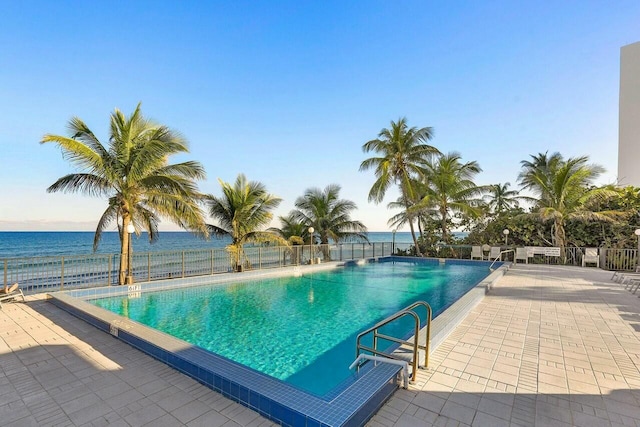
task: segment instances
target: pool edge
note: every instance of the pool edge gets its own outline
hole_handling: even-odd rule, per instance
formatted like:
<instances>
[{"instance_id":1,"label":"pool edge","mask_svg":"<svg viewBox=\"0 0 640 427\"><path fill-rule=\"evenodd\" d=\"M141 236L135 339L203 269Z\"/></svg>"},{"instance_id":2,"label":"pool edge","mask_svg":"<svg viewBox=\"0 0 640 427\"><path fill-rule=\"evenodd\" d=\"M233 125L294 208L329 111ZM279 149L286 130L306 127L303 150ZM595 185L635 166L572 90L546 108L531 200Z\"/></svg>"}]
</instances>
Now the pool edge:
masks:
<instances>
[{"instance_id":1,"label":"pool edge","mask_svg":"<svg viewBox=\"0 0 640 427\"><path fill-rule=\"evenodd\" d=\"M236 379L226 378L203 362L203 353L214 354L171 336L169 348L164 348L163 342L167 335L70 296L75 293L86 298L102 292L95 289L90 289L51 293L49 301L62 309L104 331L198 381L226 397L250 408L267 418L285 425L322 426L356 426L365 424L393 394L398 387L397 376L399 368L388 364L382 364L373 369L349 387L349 395L342 393L329 402L292 387L284 392L301 393L309 410L300 411L300 406L281 396L255 392ZM483 280L434 320L432 330L432 352L480 301L498 279L504 274L509 265L502 265ZM153 282L128 287L107 287L107 294L134 292L143 289L159 289L176 286ZM303 271L338 267L341 263L331 263L332 265L302 268ZM285 269L288 271L270 272L265 275L295 274L301 269ZM265 276L259 274L233 273L228 278ZM146 334L143 328L152 330L151 335L162 334L160 343ZM237 369L251 370L232 361ZM185 285L194 285L196 281L191 281ZM280 385L280 392L288 387ZM390 259L397 257L383 257ZM269 377L273 381L279 381Z\"/></svg>"}]
</instances>

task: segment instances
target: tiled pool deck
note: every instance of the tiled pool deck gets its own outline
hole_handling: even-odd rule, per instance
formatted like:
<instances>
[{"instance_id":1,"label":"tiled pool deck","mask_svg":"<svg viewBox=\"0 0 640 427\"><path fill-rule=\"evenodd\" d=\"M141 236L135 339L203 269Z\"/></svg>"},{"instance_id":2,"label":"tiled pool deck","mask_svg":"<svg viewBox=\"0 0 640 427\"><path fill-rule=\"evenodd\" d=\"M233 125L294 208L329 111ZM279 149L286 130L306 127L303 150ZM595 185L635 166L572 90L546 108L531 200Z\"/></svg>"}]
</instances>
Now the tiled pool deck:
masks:
<instances>
[{"instance_id":1,"label":"tiled pool deck","mask_svg":"<svg viewBox=\"0 0 640 427\"><path fill-rule=\"evenodd\" d=\"M575 425L580 426L640 426L640 300L610 281L611 273L591 268L559 267L518 265L511 270L432 355L430 369L420 372L419 380L408 390L399 390L368 424L374 426L484 425L489 426ZM37 297L27 297L27 303L5 304L0 312L0 425L146 425L267 426L273 424L252 411L227 399L161 363L85 323Z\"/></svg>"}]
</instances>

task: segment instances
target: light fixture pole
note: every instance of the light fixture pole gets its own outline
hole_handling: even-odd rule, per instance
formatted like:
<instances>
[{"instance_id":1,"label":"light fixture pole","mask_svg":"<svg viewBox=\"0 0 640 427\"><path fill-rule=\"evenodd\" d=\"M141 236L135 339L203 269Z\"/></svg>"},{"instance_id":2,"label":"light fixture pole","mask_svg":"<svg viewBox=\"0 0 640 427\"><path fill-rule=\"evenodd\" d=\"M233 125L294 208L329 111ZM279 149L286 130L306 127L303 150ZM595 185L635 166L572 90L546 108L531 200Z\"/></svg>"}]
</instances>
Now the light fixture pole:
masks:
<instances>
[{"instance_id":1,"label":"light fixture pole","mask_svg":"<svg viewBox=\"0 0 640 427\"><path fill-rule=\"evenodd\" d=\"M637 258L636 271L640 265L640 228L639 228L634 231L634 234L638 237L638 241Z\"/></svg>"},{"instance_id":2,"label":"light fixture pole","mask_svg":"<svg viewBox=\"0 0 640 427\"><path fill-rule=\"evenodd\" d=\"M135 228L133 224L129 223L126 230L129 236L128 245L128 267L127 272L128 274L125 283L128 284L133 284L132 265L132 236L135 231Z\"/></svg>"},{"instance_id":3,"label":"light fixture pole","mask_svg":"<svg viewBox=\"0 0 640 427\"><path fill-rule=\"evenodd\" d=\"M395 255L395 240L397 229L393 229L392 232L392 255Z\"/></svg>"},{"instance_id":4,"label":"light fixture pole","mask_svg":"<svg viewBox=\"0 0 640 427\"><path fill-rule=\"evenodd\" d=\"M310 264L313 264L313 235L314 231L315 231L313 227L309 227L308 230L310 238Z\"/></svg>"},{"instance_id":5,"label":"light fixture pole","mask_svg":"<svg viewBox=\"0 0 640 427\"><path fill-rule=\"evenodd\" d=\"M505 246L509 245L508 244L508 236L510 232L510 230L505 228L502 233L504 234L505 238Z\"/></svg>"}]
</instances>

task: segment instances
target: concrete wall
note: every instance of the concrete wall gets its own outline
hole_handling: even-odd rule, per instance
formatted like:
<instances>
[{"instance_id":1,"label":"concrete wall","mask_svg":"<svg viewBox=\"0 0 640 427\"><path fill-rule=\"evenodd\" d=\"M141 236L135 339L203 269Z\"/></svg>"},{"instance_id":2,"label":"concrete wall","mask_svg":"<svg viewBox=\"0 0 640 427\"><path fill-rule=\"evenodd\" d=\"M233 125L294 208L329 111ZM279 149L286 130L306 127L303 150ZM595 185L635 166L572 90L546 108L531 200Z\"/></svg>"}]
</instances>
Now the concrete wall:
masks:
<instances>
[{"instance_id":1,"label":"concrete wall","mask_svg":"<svg viewBox=\"0 0 640 427\"><path fill-rule=\"evenodd\" d=\"M618 164L618 184L622 186L631 185L640 187L640 42L621 47L620 82L619 107L619 141Z\"/></svg>"}]
</instances>

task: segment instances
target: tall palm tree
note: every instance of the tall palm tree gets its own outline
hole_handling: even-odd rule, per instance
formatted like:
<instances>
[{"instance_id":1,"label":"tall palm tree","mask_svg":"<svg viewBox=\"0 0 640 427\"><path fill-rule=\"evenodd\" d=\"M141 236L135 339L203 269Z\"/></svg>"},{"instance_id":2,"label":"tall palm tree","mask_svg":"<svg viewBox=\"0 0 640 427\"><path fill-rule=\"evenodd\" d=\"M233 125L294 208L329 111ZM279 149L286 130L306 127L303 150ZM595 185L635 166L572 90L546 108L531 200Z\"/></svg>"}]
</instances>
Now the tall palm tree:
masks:
<instances>
[{"instance_id":1,"label":"tall palm tree","mask_svg":"<svg viewBox=\"0 0 640 427\"><path fill-rule=\"evenodd\" d=\"M486 196L488 207L493 214L499 214L517 208L520 200L527 200L527 198L523 196L519 196L519 192L516 190L509 190L511 183L507 182L503 184L501 183L488 186L488 193Z\"/></svg>"},{"instance_id":2,"label":"tall palm tree","mask_svg":"<svg viewBox=\"0 0 640 427\"><path fill-rule=\"evenodd\" d=\"M271 212L280 204L281 199L267 192L266 187L261 183L254 181L248 181L243 174L239 174L233 186L229 183L219 180L222 190L222 197L208 196L209 215L217 221L218 225L209 225L209 229L214 235L231 237L232 242L226 249L231 253L236 271L242 270L244 253L243 248L246 243L274 242L286 244L285 240L277 234L271 231L263 231L262 228L269 224L273 216Z\"/></svg>"},{"instance_id":3,"label":"tall palm tree","mask_svg":"<svg viewBox=\"0 0 640 427\"><path fill-rule=\"evenodd\" d=\"M567 240L565 232L565 224L568 219L587 220L601 220L610 221L612 216L607 213L595 212L588 207L595 200L602 200L614 194L613 190L606 188L593 188L591 183L605 170L601 166L588 163L588 156L564 159L561 154L556 152L549 156L547 153L540 153L536 156L532 155L532 161L525 160L521 162L522 168L518 178L523 188L532 191L536 198L536 205L533 214L544 222L553 220L554 243L561 248L562 255L567 244Z\"/></svg>"},{"instance_id":4,"label":"tall palm tree","mask_svg":"<svg viewBox=\"0 0 640 427\"><path fill-rule=\"evenodd\" d=\"M418 257L421 256L413 224L413 217L409 212L409 208L416 199L415 189L413 184L414 180L424 177L424 166L433 155L441 153L434 147L425 143L433 138L433 129L429 127L420 128L408 127L406 118L401 118L396 122L391 121L390 129L384 128L378 133L378 138L365 143L362 148L365 153L373 152L379 155L363 161L360 166L360 172L373 168L377 179L370 190L368 198L376 203L381 203L387 191L392 184L398 185L405 209L408 215L408 222Z\"/></svg>"},{"instance_id":5,"label":"tall palm tree","mask_svg":"<svg viewBox=\"0 0 640 427\"><path fill-rule=\"evenodd\" d=\"M426 211L439 221L443 242L449 242L450 238L449 226L455 212L472 217L478 217L481 213L480 205L481 201L480 197L487 188L475 184L473 179L482 170L476 161L462 163L460 153L452 152L429 161L426 166L425 181L421 190L423 197L421 201L412 208L415 212Z\"/></svg>"},{"instance_id":6,"label":"tall palm tree","mask_svg":"<svg viewBox=\"0 0 640 427\"><path fill-rule=\"evenodd\" d=\"M68 123L70 137L48 134L43 136L41 143L55 143L61 148L63 156L78 168L79 172L66 175L59 179L47 189L48 193L58 191L108 197L108 205L98 222L94 238L94 252L98 247L103 231L113 222L117 223L121 244L119 284L125 284L125 271L130 271L129 260L129 249L130 234L126 231L132 223L137 234L146 229L152 242L158 239L158 224L161 217L170 220L183 228L207 236L207 231L203 214L199 206L202 195L197 189L196 180L205 178L205 172L200 163L193 161L169 164L168 160L171 155L189 152L186 140L178 132L144 118L139 103L133 113L127 118L118 108L111 114L108 146L103 145L83 121L75 116Z\"/></svg>"},{"instance_id":7,"label":"tall palm tree","mask_svg":"<svg viewBox=\"0 0 640 427\"><path fill-rule=\"evenodd\" d=\"M304 195L296 199L295 203L296 209L291 212L292 217L307 227L314 227L314 235L319 236L319 243L324 245L328 244L330 239L337 243L346 239L350 239L368 242L367 229L360 221L352 220L350 214L356 208L356 204L349 200L339 198L340 186L336 184L330 184L323 190L316 188L307 189ZM326 260L330 257L326 250L324 254Z\"/></svg>"}]
</instances>

